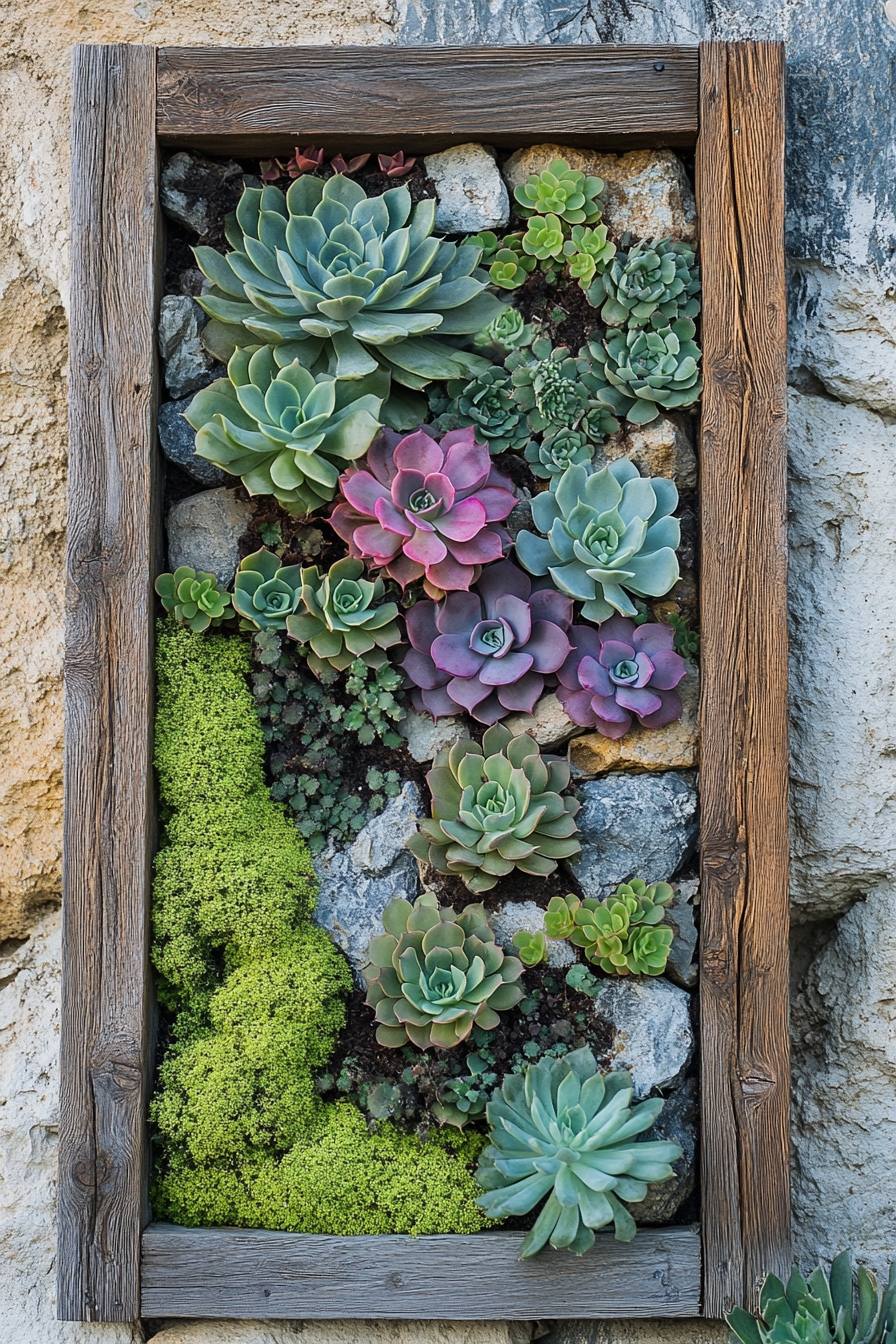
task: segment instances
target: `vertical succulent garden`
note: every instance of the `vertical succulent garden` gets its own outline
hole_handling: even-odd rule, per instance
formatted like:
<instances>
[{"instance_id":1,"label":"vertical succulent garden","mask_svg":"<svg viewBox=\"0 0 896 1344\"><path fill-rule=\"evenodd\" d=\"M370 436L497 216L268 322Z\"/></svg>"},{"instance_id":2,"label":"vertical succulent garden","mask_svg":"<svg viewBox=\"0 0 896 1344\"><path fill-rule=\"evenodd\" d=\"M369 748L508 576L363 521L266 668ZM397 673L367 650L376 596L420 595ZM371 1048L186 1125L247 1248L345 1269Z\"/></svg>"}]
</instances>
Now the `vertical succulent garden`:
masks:
<instances>
[{"instance_id":1,"label":"vertical succulent garden","mask_svg":"<svg viewBox=\"0 0 896 1344\"><path fill-rule=\"evenodd\" d=\"M623 218L607 218L604 180L554 157L514 186L505 227L440 237L437 194L421 160L399 153L347 156L308 146L253 166L233 211L194 249L189 270L211 371L182 410L202 466L223 472L250 513L233 579L188 562L159 575L157 760L162 827L154 887L154 953L164 1027L153 1102L155 1214L189 1225L229 1224L337 1234L471 1232L506 1221L526 1232L522 1257L550 1248L584 1254L602 1227L629 1241L659 1187L677 1179L682 1147L662 1129L663 1097L641 1093L636 1060L618 1068L599 999L606 986L662 979L672 951L675 873L629 874L592 893L577 876L586 808L563 744L585 731L612 745L677 723L694 666L693 591L682 579L680 498L672 473L636 464L632 436L672 413L681 427L700 399L699 274L692 246L668 237L634 237ZM350 956L316 917L320 875L345 858L408 785L422 801L408 844L421 883L381 899L363 957ZM415 727L437 735L426 774L406 743Z\"/></svg>"}]
</instances>

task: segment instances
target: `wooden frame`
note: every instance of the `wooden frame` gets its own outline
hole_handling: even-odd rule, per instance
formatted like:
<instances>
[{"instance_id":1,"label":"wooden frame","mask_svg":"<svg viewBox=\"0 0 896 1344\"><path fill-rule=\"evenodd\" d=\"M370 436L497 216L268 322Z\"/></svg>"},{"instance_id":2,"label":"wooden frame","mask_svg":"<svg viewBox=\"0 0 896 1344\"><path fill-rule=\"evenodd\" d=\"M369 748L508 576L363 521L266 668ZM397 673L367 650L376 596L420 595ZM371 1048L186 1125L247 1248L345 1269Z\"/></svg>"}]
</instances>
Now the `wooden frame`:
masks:
<instances>
[{"instance_id":1,"label":"wooden frame","mask_svg":"<svg viewBox=\"0 0 896 1344\"><path fill-rule=\"evenodd\" d=\"M738 43L677 47L190 49L87 45L74 51L70 428L65 781L64 961L59 1170L58 1314L63 1320L130 1320L140 1316L497 1318L720 1315L735 1302L753 1304L763 1273L789 1266L785 452L785 299L783 261L783 48L778 44ZM519 1265L518 1236L348 1238L148 1225L146 1116L152 1014L147 918L154 839L151 762L153 593L157 553L154 330L159 290L158 144L177 144L223 154L275 152L303 140L357 147L435 149L467 138L514 146L544 140L617 148L696 144L703 274L702 585L702 1228L644 1229L630 1248L602 1235L584 1260L553 1254Z\"/></svg>"}]
</instances>

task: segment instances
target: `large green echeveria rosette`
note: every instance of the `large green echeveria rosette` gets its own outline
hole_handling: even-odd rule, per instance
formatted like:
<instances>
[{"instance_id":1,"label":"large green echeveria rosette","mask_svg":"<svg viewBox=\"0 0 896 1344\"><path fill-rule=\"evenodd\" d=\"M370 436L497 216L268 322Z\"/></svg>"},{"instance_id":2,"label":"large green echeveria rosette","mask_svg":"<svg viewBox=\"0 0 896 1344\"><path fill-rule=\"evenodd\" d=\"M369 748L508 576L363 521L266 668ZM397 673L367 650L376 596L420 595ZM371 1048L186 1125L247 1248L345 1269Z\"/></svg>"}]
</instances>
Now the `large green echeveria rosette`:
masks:
<instances>
[{"instance_id":1,"label":"large green echeveria rosette","mask_svg":"<svg viewBox=\"0 0 896 1344\"><path fill-rule=\"evenodd\" d=\"M369 667L378 668L388 662L385 650L401 641L397 603L382 601L386 586L382 578L370 579L366 577L364 563L358 559L347 557L338 561L323 575L315 565L301 570L300 607L287 619L286 628L290 637L309 647L307 657L310 668L319 676L329 667L342 672L359 658Z\"/></svg>"},{"instance_id":2,"label":"large green echeveria rosette","mask_svg":"<svg viewBox=\"0 0 896 1344\"><path fill-rule=\"evenodd\" d=\"M302 569L298 566L281 567L278 557L271 551L263 547L241 560L234 581L233 606L241 618L241 629L285 630L288 618L299 607Z\"/></svg>"},{"instance_id":3,"label":"large green echeveria rosette","mask_svg":"<svg viewBox=\"0 0 896 1344\"><path fill-rule=\"evenodd\" d=\"M642 478L631 461L621 458L599 472L590 472L584 465L573 465L532 500L532 519L542 536L523 530L516 539L517 556L526 570L539 577L549 573L558 588L583 604L583 618L598 624L616 612L633 618L638 612L630 594L642 597L661 597L676 584L680 572L675 552L680 542L680 523L671 516L679 501L675 483L664 478Z\"/></svg>"},{"instance_id":4,"label":"large green echeveria rosette","mask_svg":"<svg viewBox=\"0 0 896 1344\"><path fill-rule=\"evenodd\" d=\"M327 374L313 375L296 360L280 369L269 346L236 349L228 364L228 376L199 391L184 416L196 432L196 453L241 479L251 495L273 495L293 514L311 513L334 498L340 473L365 453L380 426L380 411L388 380L379 372L362 381L335 379Z\"/></svg>"},{"instance_id":5,"label":"large green echeveria rosette","mask_svg":"<svg viewBox=\"0 0 896 1344\"><path fill-rule=\"evenodd\" d=\"M691 319L682 317L659 329L610 330L601 344L593 335L588 346L593 362L593 368L587 379L597 398L617 414L633 424L646 424L657 418L662 410L682 409L695 405L703 390L699 362L703 354L694 341L695 325Z\"/></svg>"}]
</instances>

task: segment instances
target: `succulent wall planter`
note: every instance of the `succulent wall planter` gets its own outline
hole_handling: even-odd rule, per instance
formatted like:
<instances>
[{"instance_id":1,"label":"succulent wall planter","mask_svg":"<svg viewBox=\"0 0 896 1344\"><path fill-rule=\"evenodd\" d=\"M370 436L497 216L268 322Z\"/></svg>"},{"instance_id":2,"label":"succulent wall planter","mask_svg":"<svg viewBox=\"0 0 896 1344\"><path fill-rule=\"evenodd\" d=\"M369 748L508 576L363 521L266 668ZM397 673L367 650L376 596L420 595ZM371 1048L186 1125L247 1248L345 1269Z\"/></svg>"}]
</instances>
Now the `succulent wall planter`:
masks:
<instances>
[{"instance_id":1,"label":"succulent wall planter","mask_svg":"<svg viewBox=\"0 0 896 1344\"><path fill-rule=\"evenodd\" d=\"M73 156L71 440L58 1313L63 1320L135 1320L138 1316L552 1318L720 1315L756 1303L756 1282L789 1268L782 48L775 44L710 44L700 48L157 50L145 47L76 48ZM581 726L622 733L664 725L679 708L683 646L637 605L663 595L676 580L675 488L619 463L588 473L592 453L619 424L649 425L664 408L690 408L701 394L691 249L612 239L599 221L597 182L552 165L517 194L518 234L480 235L476 259L462 241L436 242L430 203L413 203L406 186L412 158L473 140L511 149L547 140L617 152L644 146L696 147L702 278L701 589L701 1225L642 1227L635 1239L626 1201L664 1179L677 1145L630 1142L654 1120L617 1073L608 1087L581 1051L529 1069L525 1084L506 1081L488 1120L508 1134L480 1160L481 1209L523 1214L544 1200L535 1229L373 1237L148 1224L146 1119L154 1049L148 922L155 845L151 741L160 467L155 457L155 320L160 296L159 145L265 161L230 239L233 267L210 248L199 256L214 287L202 295L229 378L202 392L189 412L208 460L297 516L338 496L338 531L350 552L333 562L281 566L267 546L245 558L228 600L217 575L182 565L158 590L166 610L196 634L223 639L226 621L259 630L276 681L278 640L309 647L308 669L325 679L350 672L385 722L395 650L436 716L460 710L483 743L461 737L432 770L433 813L412 848L437 871L462 878L474 895L459 913L431 901L391 909L371 947L367 997L386 1048L459 1049L515 1011L526 975L571 946L576 985L587 996L602 975L658 977L669 953L660 876L620 886L606 900L552 902L543 937L524 933L501 950L479 901L514 872L545 877L577 852L570 769L500 722L530 710L547 683ZM538 272L573 286L602 315L601 338L575 352L542 341L504 302ZM448 1127L482 1116L489 1062L474 1054L437 1099ZM510 556L511 482L492 459L510 448L545 487ZM290 894L282 946L333 947L308 928L305 890ZM355 181L371 151L388 191L371 201ZM529 1124L549 1168L533 1174L515 1149ZM434 431L418 434L427 382L443 388ZM252 959L252 918L233 919L228 938ZM607 1115L617 1159L586 1146ZM402 590L423 583L426 593L405 623ZM335 1125L349 1112L308 1097Z\"/></svg>"}]
</instances>

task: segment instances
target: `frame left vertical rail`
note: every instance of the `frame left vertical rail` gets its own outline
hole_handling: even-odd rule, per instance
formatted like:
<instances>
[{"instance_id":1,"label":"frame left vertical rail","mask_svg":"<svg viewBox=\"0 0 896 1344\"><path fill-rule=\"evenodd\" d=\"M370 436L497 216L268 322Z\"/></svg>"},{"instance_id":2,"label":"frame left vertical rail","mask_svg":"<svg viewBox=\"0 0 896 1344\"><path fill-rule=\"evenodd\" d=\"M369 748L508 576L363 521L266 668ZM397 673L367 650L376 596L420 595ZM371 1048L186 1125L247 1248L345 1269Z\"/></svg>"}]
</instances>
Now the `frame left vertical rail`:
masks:
<instances>
[{"instance_id":1,"label":"frame left vertical rail","mask_svg":"<svg viewBox=\"0 0 896 1344\"><path fill-rule=\"evenodd\" d=\"M155 412L155 321L158 303L161 232L157 205L156 52L151 46L82 46L73 50L69 462L66 613L63 923L57 1293L57 1316L70 1321L129 1321L139 1317L140 1239L147 1216L145 1110L152 1031L148 943L150 875L154 841L152 782L152 587L157 555Z\"/></svg>"}]
</instances>

